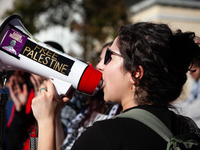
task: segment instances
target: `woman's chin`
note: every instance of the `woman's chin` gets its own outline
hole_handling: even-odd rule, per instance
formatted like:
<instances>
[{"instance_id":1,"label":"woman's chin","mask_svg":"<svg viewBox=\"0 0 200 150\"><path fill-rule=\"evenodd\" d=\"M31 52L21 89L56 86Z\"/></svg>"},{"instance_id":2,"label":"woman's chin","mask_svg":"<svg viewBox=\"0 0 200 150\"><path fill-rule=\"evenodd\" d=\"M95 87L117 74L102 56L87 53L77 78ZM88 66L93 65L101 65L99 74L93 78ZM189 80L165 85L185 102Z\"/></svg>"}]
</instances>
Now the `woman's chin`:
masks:
<instances>
[{"instance_id":1,"label":"woman's chin","mask_svg":"<svg viewBox=\"0 0 200 150\"><path fill-rule=\"evenodd\" d=\"M112 102L114 101L104 99L105 102L109 104L119 104L116 102Z\"/></svg>"}]
</instances>

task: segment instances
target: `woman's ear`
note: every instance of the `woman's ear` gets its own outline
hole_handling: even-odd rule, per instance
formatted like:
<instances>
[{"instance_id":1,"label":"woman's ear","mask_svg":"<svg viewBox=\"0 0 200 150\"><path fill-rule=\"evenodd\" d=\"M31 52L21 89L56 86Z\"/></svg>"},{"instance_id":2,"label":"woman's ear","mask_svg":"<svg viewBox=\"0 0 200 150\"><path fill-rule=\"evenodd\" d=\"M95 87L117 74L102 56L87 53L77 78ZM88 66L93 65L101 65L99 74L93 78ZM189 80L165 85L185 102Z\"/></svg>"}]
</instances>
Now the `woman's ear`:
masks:
<instances>
[{"instance_id":1,"label":"woman's ear","mask_svg":"<svg viewBox=\"0 0 200 150\"><path fill-rule=\"evenodd\" d=\"M132 75L132 84L136 85L139 83L137 83L140 78L141 80L144 74L144 70L143 67L139 65L135 71Z\"/></svg>"}]
</instances>

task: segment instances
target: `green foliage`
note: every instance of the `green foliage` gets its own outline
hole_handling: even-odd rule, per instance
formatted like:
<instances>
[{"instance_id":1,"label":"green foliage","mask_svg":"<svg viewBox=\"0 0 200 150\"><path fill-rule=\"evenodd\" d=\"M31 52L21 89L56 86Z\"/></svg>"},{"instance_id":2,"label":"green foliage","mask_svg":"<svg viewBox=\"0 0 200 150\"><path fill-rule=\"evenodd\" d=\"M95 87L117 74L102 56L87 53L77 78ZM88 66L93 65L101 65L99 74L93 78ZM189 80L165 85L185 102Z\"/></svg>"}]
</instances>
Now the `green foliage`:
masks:
<instances>
[{"instance_id":1,"label":"green foliage","mask_svg":"<svg viewBox=\"0 0 200 150\"><path fill-rule=\"evenodd\" d=\"M72 4L72 1L74 0L15 0L14 2L13 9L9 10L5 12L4 17L7 17L13 14L18 14L22 17L23 23L28 30L29 32L33 34L39 32L40 30L45 28L53 24L60 24L64 26L65 26L66 19L68 18L67 12L65 12L64 7L65 6L67 5L69 8ZM44 13L48 12L48 15L45 16L46 25L44 26L37 26L39 17L42 14L46 14ZM60 10L62 13L60 16L56 15Z\"/></svg>"},{"instance_id":2,"label":"green foliage","mask_svg":"<svg viewBox=\"0 0 200 150\"><path fill-rule=\"evenodd\" d=\"M101 2L103 1L91 0L83 0L83 1L82 5L85 11L85 15L83 29L82 31L85 38L84 38L82 42L84 46L87 46L89 42L90 47L85 48L85 58L86 60L90 59L86 56L91 56L90 54L91 50L95 47L95 45L92 41L94 40L92 39L98 39L101 43L105 43L105 41L108 36L112 36L114 40L116 33L116 32L120 26L128 23L127 14L125 6L123 4L123 0L108 0ZM94 64L98 62L94 62L98 59L94 58L93 60L89 60ZM103 30L103 29L107 29L108 30ZM90 38L87 37L89 36Z\"/></svg>"},{"instance_id":3,"label":"green foliage","mask_svg":"<svg viewBox=\"0 0 200 150\"><path fill-rule=\"evenodd\" d=\"M102 32L102 28L106 26L108 26L114 28L115 31L123 24L127 23L127 18L126 9L123 4L123 0L109 0L102 2L103 1L89 0L83 0L83 4L82 5L85 11L86 18L85 19L84 30L85 28L84 33L86 35L90 35L95 38L98 37L98 39L102 41L106 38L107 34Z\"/></svg>"},{"instance_id":4,"label":"green foliage","mask_svg":"<svg viewBox=\"0 0 200 150\"><path fill-rule=\"evenodd\" d=\"M22 18L24 26L26 27L29 32L33 34L38 32L43 29L47 28L48 26L55 25L70 26L72 31L79 31L82 40L80 42L85 49L84 58L86 60L92 62L91 57L91 52L95 46L94 40L98 40L100 44L104 44L107 37L110 36L115 38L117 29L122 25L127 24L128 22L126 9L124 5L124 0L108 0L104 1L96 0L81 0L83 1L77 0L15 0L13 9L6 12L4 17L7 17L15 13L19 14ZM77 22L73 17L73 13L80 13L83 19L83 23ZM43 17L41 22L41 16Z\"/></svg>"}]
</instances>

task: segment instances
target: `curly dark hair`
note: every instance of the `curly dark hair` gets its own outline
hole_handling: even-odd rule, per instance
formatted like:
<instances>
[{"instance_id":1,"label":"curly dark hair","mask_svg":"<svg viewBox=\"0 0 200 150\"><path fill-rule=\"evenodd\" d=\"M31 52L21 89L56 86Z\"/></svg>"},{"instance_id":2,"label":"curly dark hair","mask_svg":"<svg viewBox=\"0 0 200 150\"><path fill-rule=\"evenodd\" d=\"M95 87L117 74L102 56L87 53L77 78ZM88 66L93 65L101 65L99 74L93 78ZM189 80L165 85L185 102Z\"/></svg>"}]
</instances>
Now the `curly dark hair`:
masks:
<instances>
[{"instance_id":1,"label":"curly dark hair","mask_svg":"<svg viewBox=\"0 0 200 150\"><path fill-rule=\"evenodd\" d=\"M194 43L195 32L183 32L180 30L178 30L173 33L167 24L159 24L147 22L140 22L127 27L122 26L119 31L118 36L118 46L122 55L131 59L133 61L124 60L124 67L126 71L131 71L133 76L135 71L139 65L143 67L144 71L144 75L141 79L137 79L136 91L136 95L135 100L139 105L150 104L166 106L171 106L170 103L171 102L178 98L181 93L183 86L187 79L186 74L189 68L190 64L195 57L199 59L200 53L200 49L198 45Z\"/></svg>"}]
</instances>

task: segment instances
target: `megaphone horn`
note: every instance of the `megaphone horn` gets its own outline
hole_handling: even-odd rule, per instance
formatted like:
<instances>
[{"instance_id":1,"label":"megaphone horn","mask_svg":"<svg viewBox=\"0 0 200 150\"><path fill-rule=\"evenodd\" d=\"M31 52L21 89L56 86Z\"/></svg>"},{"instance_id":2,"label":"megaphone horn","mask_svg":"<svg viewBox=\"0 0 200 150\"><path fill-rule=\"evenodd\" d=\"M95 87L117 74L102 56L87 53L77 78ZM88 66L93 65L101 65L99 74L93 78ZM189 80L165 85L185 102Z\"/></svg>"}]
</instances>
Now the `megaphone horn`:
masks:
<instances>
[{"instance_id":1,"label":"megaphone horn","mask_svg":"<svg viewBox=\"0 0 200 150\"><path fill-rule=\"evenodd\" d=\"M23 25L21 17L18 15L12 15L6 19L3 23L0 28L0 71L6 70L21 70L27 72L33 73L43 77L51 79L55 86L58 96L67 95L69 91L73 88L90 95L94 95L100 88L102 84L102 73L97 70L90 65L72 57L38 40L31 35Z\"/></svg>"}]
</instances>

